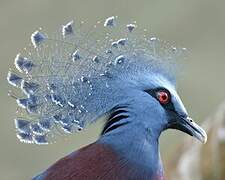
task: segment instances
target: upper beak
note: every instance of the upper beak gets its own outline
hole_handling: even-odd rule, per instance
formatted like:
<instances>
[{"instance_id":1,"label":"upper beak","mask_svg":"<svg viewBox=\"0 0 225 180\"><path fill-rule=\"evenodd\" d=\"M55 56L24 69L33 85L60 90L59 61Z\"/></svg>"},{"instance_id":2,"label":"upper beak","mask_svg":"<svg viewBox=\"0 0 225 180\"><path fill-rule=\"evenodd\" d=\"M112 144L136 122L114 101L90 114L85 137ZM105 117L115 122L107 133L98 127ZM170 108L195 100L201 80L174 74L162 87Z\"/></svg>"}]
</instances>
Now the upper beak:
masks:
<instances>
[{"instance_id":1,"label":"upper beak","mask_svg":"<svg viewBox=\"0 0 225 180\"><path fill-rule=\"evenodd\" d=\"M195 137L203 143L205 144L207 141L207 135L205 131L189 117L185 117L179 116L180 117L175 120L177 121L174 121L168 125L168 128L177 129L187 133L188 134Z\"/></svg>"}]
</instances>

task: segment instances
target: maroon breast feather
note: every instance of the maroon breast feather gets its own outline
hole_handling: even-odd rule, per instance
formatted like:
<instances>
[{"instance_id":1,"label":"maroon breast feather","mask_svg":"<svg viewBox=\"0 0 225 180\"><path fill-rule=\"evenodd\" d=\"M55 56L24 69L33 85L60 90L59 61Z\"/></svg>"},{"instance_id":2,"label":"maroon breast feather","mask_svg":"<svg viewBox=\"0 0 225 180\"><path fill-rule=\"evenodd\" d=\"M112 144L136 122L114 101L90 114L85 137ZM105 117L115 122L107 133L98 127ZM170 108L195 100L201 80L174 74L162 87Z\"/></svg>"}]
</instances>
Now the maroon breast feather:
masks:
<instances>
[{"instance_id":1,"label":"maroon breast feather","mask_svg":"<svg viewBox=\"0 0 225 180\"><path fill-rule=\"evenodd\" d=\"M40 175L42 180L143 180L163 180L163 177L159 176L152 177L148 171L144 169L138 167L129 162L126 158L120 157L112 148L107 145L97 143L93 143L79 150L74 152L58 161L50 167L43 173Z\"/></svg>"}]
</instances>

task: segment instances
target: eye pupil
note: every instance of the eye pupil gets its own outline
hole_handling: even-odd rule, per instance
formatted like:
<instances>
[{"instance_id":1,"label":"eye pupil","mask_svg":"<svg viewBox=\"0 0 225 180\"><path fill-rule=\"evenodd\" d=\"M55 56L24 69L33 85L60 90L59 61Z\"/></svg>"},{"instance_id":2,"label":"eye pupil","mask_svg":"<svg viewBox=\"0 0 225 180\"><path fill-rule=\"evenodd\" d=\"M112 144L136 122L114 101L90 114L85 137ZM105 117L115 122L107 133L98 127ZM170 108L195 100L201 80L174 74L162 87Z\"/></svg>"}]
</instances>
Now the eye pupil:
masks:
<instances>
[{"instance_id":1,"label":"eye pupil","mask_svg":"<svg viewBox=\"0 0 225 180\"><path fill-rule=\"evenodd\" d=\"M167 97L164 93L162 96L163 101L164 100L168 99L167 98Z\"/></svg>"}]
</instances>

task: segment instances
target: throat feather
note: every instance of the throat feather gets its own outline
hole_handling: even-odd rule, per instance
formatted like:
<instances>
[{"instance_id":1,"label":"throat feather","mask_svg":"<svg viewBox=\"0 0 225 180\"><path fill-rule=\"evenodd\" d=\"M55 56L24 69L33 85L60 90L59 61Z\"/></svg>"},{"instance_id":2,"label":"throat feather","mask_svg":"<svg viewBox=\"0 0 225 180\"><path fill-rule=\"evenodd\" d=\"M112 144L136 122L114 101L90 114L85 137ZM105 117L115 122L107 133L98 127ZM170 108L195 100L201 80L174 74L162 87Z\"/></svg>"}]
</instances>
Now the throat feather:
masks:
<instances>
[{"instance_id":1,"label":"throat feather","mask_svg":"<svg viewBox=\"0 0 225 180\"><path fill-rule=\"evenodd\" d=\"M112 112L111 112L109 117L102 131L101 135L106 134L108 132L118 128L129 123L128 121L123 121L123 120L128 118L129 117L128 112L126 109L126 106L121 106L113 108Z\"/></svg>"}]
</instances>

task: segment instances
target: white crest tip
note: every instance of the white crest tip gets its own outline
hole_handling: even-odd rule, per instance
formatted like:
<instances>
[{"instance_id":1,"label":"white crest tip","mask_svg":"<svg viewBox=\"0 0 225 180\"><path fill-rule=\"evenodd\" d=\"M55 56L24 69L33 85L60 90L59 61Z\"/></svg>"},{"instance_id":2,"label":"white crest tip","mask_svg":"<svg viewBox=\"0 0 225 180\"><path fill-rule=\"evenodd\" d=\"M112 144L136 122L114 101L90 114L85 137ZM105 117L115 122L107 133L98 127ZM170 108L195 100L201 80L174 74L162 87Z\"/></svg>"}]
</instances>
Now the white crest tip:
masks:
<instances>
[{"instance_id":1,"label":"white crest tip","mask_svg":"<svg viewBox=\"0 0 225 180\"><path fill-rule=\"evenodd\" d=\"M32 33L31 37L31 41L35 49L36 48L42 43L40 42L42 42L47 38L44 34L39 31L34 31L36 32Z\"/></svg>"},{"instance_id":2,"label":"white crest tip","mask_svg":"<svg viewBox=\"0 0 225 180\"><path fill-rule=\"evenodd\" d=\"M104 25L104 27L111 27L115 25L115 16L110 16L112 17L109 17L105 20Z\"/></svg>"},{"instance_id":3,"label":"white crest tip","mask_svg":"<svg viewBox=\"0 0 225 180\"><path fill-rule=\"evenodd\" d=\"M126 26L129 32L132 32L137 26L134 24L127 24Z\"/></svg>"},{"instance_id":4,"label":"white crest tip","mask_svg":"<svg viewBox=\"0 0 225 180\"><path fill-rule=\"evenodd\" d=\"M62 26L62 33L63 37L67 37L65 36L69 35L73 34L73 23L75 22L71 21L69 22L65 25Z\"/></svg>"}]
</instances>

